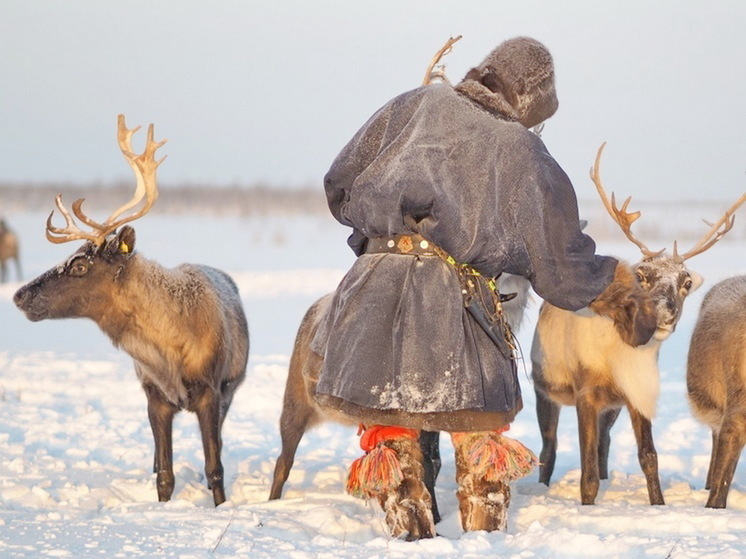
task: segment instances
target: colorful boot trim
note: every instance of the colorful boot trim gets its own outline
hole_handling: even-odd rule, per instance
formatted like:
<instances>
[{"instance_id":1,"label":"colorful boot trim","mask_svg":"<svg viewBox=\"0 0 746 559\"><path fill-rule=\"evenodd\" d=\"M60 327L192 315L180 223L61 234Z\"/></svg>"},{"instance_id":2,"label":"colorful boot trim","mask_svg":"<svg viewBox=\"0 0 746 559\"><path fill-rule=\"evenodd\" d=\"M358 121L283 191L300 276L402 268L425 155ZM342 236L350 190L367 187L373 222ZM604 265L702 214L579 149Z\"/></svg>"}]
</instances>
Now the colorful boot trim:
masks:
<instances>
[{"instance_id":1,"label":"colorful boot trim","mask_svg":"<svg viewBox=\"0 0 746 559\"><path fill-rule=\"evenodd\" d=\"M464 446L469 470L475 477L490 482L519 479L529 474L538 463L538 459L533 452L517 440L499 434L507 429L499 431L489 431L458 433L452 433L454 445Z\"/></svg>"},{"instance_id":2,"label":"colorful boot trim","mask_svg":"<svg viewBox=\"0 0 746 559\"><path fill-rule=\"evenodd\" d=\"M400 485L404 477L399 459L395 451L382 443L389 441L408 438L417 440L418 434L416 430L399 427L375 425L367 429L361 424L358 434L364 431L360 441L361 448L367 453L353 462L350 468L346 485L346 491L355 497L369 499L377 496L385 492L392 491Z\"/></svg>"}]
</instances>

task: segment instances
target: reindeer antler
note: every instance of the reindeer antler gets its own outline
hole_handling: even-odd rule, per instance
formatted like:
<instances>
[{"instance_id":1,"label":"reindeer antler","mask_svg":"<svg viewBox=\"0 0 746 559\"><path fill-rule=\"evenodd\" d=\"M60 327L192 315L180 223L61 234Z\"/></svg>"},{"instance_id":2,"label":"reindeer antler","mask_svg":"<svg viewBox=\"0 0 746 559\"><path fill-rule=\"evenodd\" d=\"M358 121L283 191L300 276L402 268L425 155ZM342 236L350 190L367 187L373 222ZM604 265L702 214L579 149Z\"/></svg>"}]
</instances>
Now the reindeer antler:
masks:
<instances>
[{"instance_id":1,"label":"reindeer antler","mask_svg":"<svg viewBox=\"0 0 746 559\"><path fill-rule=\"evenodd\" d=\"M432 78L439 78L448 83L448 81L445 75L445 68L442 64L439 70L435 71L434 70L435 65L439 62L442 57L450 53L454 44L463 37L459 35L453 39L453 37L449 38L441 49L435 54L427 68L425 76L422 85L430 85Z\"/></svg>"},{"instance_id":2,"label":"reindeer antler","mask_svg":"<svg viewBox=\"0 0 746 559\"><path fill-rule=\"evenodd\" d=\"M80 239L87 239L99 245L103 242L107 235L122 225L140 218L148 212L158 197L156 174L157 167L165 160L166 156L157 161L155 159L156 150L166 143L165 139L156 143L154 139L154 124L149 124L146 145L142 154L135 154L132 149L131 138L140 128L126 129L124 114L118 117L118 143L125 158L135 174L136 182L135 192L131 200L113 212L103 223L99 223L88 217L82 210L83 199L76 200L72 206L73 214L85 224L92 228L93 232L85 232L77 226L69 212L64 208L60 194L55 199L56 205L66 221L66 228L57 228L51 225L51 221L54 211L50 215L47 221L46 235L48 240L54 243L62 243ZM122 214L138 205L145 198L144 206L131 215L118 219Z\"/></svg>"},{"instance_id":3,"label":"reindeer antler","mask_svg":"<svg viewBox=\"0 0 746 559\"><path fill-rule=\"evenodd\" d=\"M627 238L640 249L645 258L652 258L658 256L664 252L665 248L656 252L652 251L631 232L631 225L641 216L641 212L637 211L632 213L627 212L627 208L631 200L631 196L627 198L620 209L616 205L614 193L612 193L610 202L601 181L599 171L601 155L607 142L603 142L598 149L594 164L590 171L590 178L594 183L604 205L607 211L611 216L614 221L618 224Z\"/></svg>"},{"instance_id":4,"label":"reindeer antler","mask_svg":"<svg viewBox=\"0 0 746 559\"><path fill-rule=\"evenodd\" d=\"M72 217L62 203L62 195L58 194L55 198L55 203L60 212L66 220L66 227L62 228L53 227L51 221L55 211L51 212L46 222L46 238L51 242L57 244L81 239L90 240L97 244L100 244L97 235L83 231L76 225Z\"/></svg>"},{"instance_id":5,"label":"reindeer antler","mask_svg":"<svg viewBox=\"0 0 746 559\"><path fill-rule=\"evenodd\" d=\"M744 192L724 214L720 220L714 224L708 222L703 220L711 229L687 252L680 256L677 251L677 242L674 240L673 259L678 262L683 262L688 259L709 249L723 237L726 233L732 229L735 219L735 212L746 200L746 192Z\"/></svg>"}]
</instances>

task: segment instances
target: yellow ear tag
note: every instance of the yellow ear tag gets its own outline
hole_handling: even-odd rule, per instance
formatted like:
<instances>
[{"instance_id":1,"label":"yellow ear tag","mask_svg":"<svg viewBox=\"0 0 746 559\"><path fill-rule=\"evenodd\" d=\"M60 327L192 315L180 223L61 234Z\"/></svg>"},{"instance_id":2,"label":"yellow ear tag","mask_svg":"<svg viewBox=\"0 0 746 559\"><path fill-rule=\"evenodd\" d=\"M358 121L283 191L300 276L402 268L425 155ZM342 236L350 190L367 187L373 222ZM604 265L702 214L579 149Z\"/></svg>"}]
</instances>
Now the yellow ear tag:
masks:
<instances>
[{"instance_id":1,"label":"yellow ear tag","mask_svg":"<svg viewBox=\"0 0 746 559\"><path fill-rule=\"evenodd\" d=\"M119 250L120 248L120 252L125 253L125 254L129 252L129 248L126 243L122 242L120 244Z\"/></svg>"}]
</instances>

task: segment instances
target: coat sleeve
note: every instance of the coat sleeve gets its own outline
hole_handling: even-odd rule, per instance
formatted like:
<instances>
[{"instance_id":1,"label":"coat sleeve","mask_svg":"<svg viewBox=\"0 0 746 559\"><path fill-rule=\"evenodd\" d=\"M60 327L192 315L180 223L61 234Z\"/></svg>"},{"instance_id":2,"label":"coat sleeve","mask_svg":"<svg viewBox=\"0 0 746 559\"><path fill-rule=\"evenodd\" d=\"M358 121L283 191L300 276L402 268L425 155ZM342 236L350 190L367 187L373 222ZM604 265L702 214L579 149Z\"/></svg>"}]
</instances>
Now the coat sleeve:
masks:
<instances>
[{"instance_id":1,"label":"coat sleeve","mask_svg":"<svg viewBox=\"0 0 746 559\"><path fill-rule=\"evenodd\" d=\"M516 256L506 271L522 275L528 279L537 294L552 305L568 310L575 311L585 307L597 297L612 280L617 260L611 257L597 255L595 242L580 229L577 201L573 187L568 177L541 144L539 149L534 149L521 160L529 162L520 173L519 188L514 190L511 202L515 230L518 234Z\"/></svg>"},{"instance_id":2,"label":"coat sleeve","mask_svg":"<svg viewBox=\"0 0 746 559\"><path fill-rule=\"evenodd\" d=\"M357 132L336 157L324 178L324 186L328 204L333 216L344 225L354 226L344 215L344 205L349 201L351 192L355 179L373 162L380 152L391 111L390 106L386 105L374 114Z\"/></svg>"},{"instance_id":3,"label":"coat sleeve","mask_svg":"<svg viewBox=\"0 0 746 559\"><path fill-rule=\"evenodd\" d=\"M388 104L375 113L357 132L336 157L324 178L324 185L328 206L332 214L340 223L352 227L353 231L348 240L348 244L357 256L361 255L365 247L366 237L352 222L345 213L345 208L350 200L352 190L355 180L375 159L380 152L391 111Z\"/></svg>"}]
</instances>

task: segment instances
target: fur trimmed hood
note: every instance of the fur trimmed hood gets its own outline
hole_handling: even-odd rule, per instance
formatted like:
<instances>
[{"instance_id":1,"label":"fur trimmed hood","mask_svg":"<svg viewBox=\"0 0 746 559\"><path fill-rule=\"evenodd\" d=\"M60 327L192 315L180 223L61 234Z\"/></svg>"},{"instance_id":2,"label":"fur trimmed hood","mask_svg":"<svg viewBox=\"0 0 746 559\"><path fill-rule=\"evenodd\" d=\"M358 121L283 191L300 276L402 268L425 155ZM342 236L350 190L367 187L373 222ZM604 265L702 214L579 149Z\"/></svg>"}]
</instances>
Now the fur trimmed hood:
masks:
<instances>
[{"instance_id":1,"label":"fur trimmed hood","mask_svg":"<svg viewBox=\"0 0 746 559\"><path fill-rule=\"evenodd\" d=\"M455 86L456 90L492 112L510 120L518 121L528 129L549 118L556 112L558 105L555 87L553 61L551 55L544 45L533 39L526 37L518 37L504 42L492 51L479 66L472 68L467 74L462 82Z\"/></svg>"}]
</instances>

